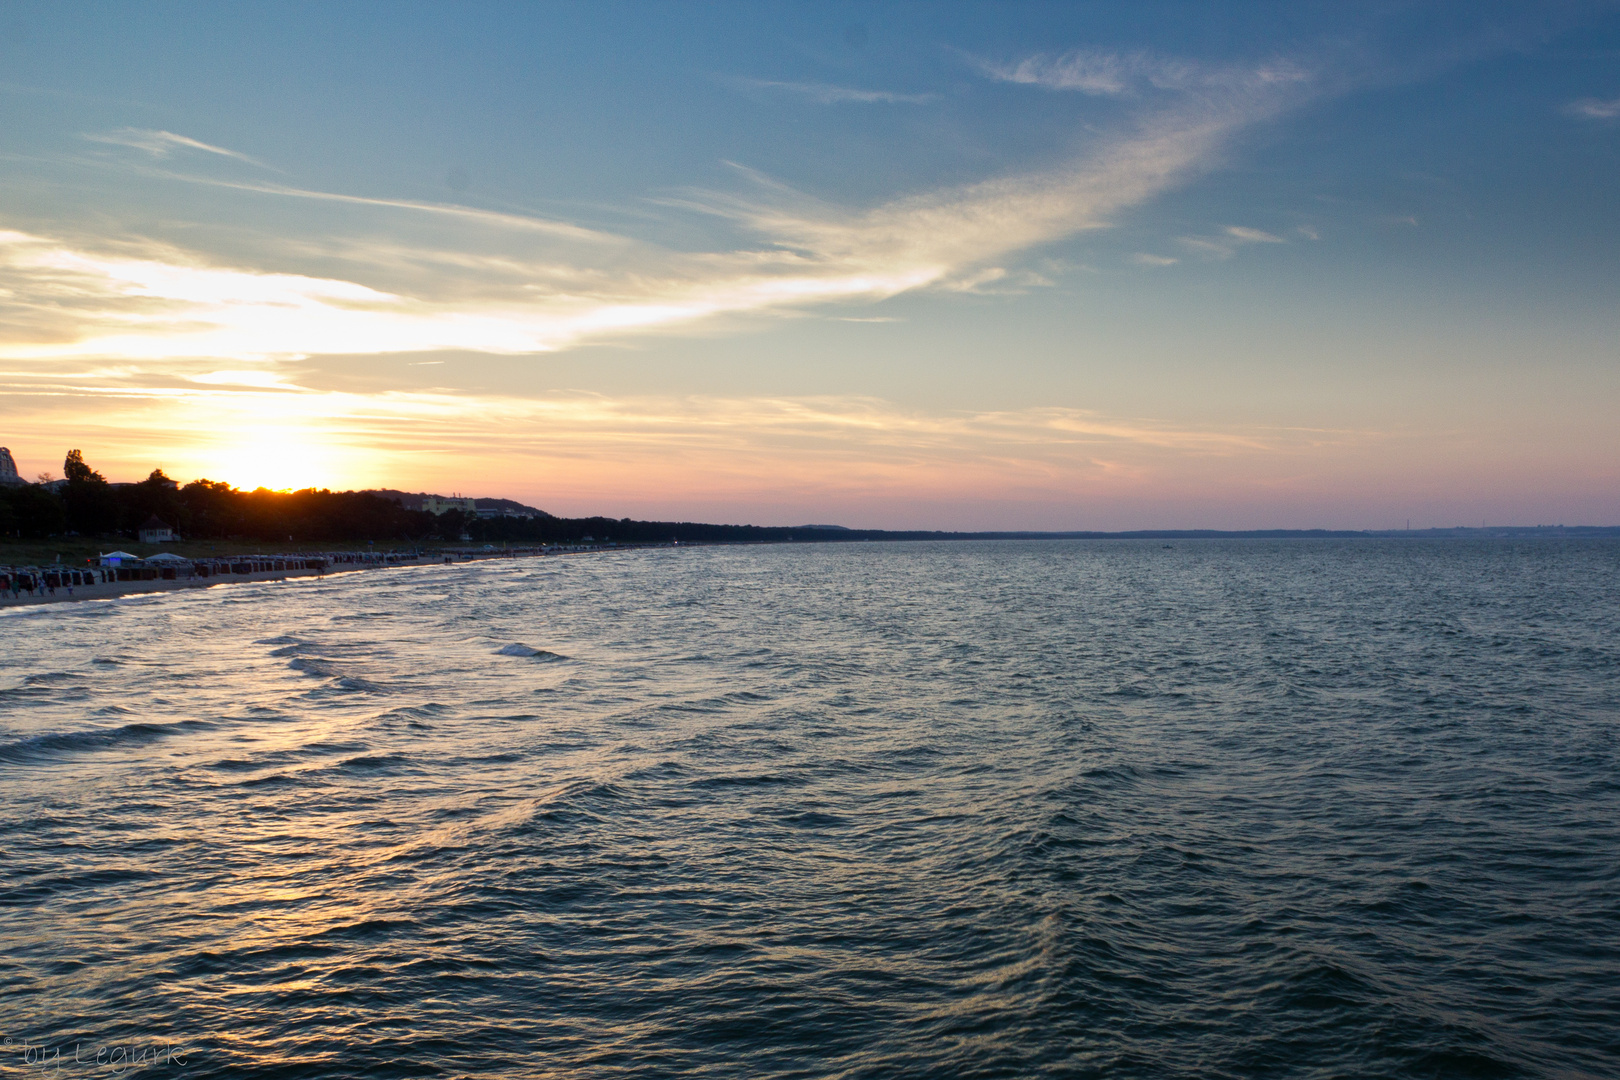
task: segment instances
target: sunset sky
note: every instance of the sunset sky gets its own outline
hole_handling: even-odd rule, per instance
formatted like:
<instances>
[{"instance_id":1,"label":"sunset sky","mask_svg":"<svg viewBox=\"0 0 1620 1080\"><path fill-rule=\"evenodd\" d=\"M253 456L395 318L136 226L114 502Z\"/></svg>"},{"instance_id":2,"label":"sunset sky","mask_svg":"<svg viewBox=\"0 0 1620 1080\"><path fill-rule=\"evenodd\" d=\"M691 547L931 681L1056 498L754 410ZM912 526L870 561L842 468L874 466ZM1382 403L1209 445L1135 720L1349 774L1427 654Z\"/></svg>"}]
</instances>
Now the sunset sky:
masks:
<instances>
[{"instance_id":1,"label":"sunset sky","mask_svg":"<svg viewBox=\"0 0 1620 1080\"><path fill-rule=\"evenodd\" d=\"M59 470L69 447L114 480L140 479L152 468L250 486L386 487L518 498L558 514L909 528L1349 527L1620 522L1620 7L1610 4L947 4L10 5L0 8L0 437L27 476Z\"/></svg>"}]
</instances>

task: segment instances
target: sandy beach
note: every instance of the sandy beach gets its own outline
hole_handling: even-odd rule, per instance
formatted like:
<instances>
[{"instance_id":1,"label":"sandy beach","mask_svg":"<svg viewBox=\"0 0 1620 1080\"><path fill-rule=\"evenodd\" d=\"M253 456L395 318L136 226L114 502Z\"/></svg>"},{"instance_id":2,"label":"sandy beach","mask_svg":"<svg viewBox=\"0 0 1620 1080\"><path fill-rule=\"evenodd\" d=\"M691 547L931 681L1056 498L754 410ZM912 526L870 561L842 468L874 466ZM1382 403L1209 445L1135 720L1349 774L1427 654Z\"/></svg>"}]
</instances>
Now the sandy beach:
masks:
<instances>
[{"instance_id":1,"label":"sandy beach","mask_svg":"<svg viewBox=\"0 0 1620 1080\"><path fill-rule=\"evenodd\" d=\"M369 568L364 566L339 566L320 571L312 569L269 571L247 574L188 579L111 582L57 588L53 595L48 590L42 595L22 595L14 598L8 590L0 595L0 610L35 605L118 598L123 596L203 588L230 583L309 577Z\"/></svg>"},{"instance_id":2,"label":"sandy beach","mask_svg":"<svg viewBox=\"0 0 1620 1080\"><path fill-rule=\"evenodd\" d=\"M206 577L121 581L57 587L53 595L49 590L39 590L43 594L13 596L9 590L0 591L0 610L36 605L116 598L124 596L202 588L231 583L270 581L410 566L429 566L453 562L459 563L592 552L601 549L595 546L574 546L564 548L439 552L423 557L373 559L370 555L349 554L310 556L331 560L324 569L267 570L248 573L219 573ZM228 562L267 556L233 557L215 561ZM306 557L281 555L272 557L281 560Z\"/></svg>"}]
</instances>

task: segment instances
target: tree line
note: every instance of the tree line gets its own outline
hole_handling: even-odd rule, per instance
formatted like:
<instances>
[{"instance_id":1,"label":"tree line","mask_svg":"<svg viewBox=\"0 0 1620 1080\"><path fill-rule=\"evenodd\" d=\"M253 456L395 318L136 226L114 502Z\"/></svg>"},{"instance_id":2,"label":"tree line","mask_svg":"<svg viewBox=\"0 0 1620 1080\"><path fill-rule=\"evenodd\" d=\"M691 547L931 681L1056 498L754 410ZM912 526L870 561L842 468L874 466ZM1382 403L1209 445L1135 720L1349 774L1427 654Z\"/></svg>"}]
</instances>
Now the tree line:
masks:
<instances>
[{"instance_id":1,"label":"tree line","mask_svg":"<svg viewBox=\"0 0 1620 1080\"><path fill-rule=\"evenodd\" d=\"M140 483L113 485L87 464L79 450L71 450L64 461L63 479L55 483L0 486L0 538L38 539L71 534L102 538L133 538L146 519L155 516L187 539L233 539L308 543L473 541L479 543L554 544L603 543L724 542L922 538L936 534L770 527L604 518L483 518L457 510L438 515L406 508L400 501L371 492L310 489L296 491L240 490L226 483L200 479L181 486L156 469Z\"/></svg>"},{"instance_id":2,"label":"tree line","mask_svg":"<svg viewBox=\"0 0 1620 1080\"><path fill-rule=\"evenodd\" d=\"M397 502L364 492L240 490L221 482L202 479L180 486L157 469L138 484L111 484L87 463L78 449L65 457L62 481L0 487L0 536L34 539L75 534L86 537L131 538L150 517L157 517L187 539L232 538L280 541L408 540L438 536L440 523L430 514L407 510Z\"/></svg>"}]
</instances>

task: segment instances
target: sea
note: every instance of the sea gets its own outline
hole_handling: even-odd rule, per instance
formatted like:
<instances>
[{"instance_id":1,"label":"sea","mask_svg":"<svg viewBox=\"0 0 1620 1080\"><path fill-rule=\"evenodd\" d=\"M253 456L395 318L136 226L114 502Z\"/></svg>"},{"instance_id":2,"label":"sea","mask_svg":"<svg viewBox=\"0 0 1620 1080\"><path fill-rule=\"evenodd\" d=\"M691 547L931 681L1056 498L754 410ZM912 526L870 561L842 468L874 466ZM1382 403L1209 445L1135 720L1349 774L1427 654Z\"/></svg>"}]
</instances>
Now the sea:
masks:
<instances>
[{"instance_id":1,"label":"sea","mask_svg":"<svg viewBox=\"0 0 1620 1080\"><path fill-rule=\"evenodd\" d=\"M842 543L652 549L392 569L9 610L0 623L0 1069L4 1075L190 1077L1616 1077L1620 1061L1620 540L1295 540Z\"/></svg>"}]
</instances>

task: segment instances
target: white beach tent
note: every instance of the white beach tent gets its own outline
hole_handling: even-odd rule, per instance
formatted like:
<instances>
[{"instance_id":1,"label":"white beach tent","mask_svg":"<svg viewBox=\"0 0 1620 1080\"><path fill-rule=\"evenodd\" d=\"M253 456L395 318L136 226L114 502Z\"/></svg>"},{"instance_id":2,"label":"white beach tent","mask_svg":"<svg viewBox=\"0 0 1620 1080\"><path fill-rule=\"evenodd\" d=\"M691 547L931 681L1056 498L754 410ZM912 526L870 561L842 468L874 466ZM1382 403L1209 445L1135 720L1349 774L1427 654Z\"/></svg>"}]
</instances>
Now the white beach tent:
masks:
<instances>
[{"instance_id":1,"label":"white beach tent","mask_svg":"<svg viewBox=\"0 0 1620 1080\"><path fill-rule=\"evenodd\" d=\"M188 566L192 563L190 559L167 552L162 552L145 558L147 564L157 564L161 566Z\"/></svg>"},{"instance_id":2,"label":"white beach tent","mask_svg":"<svg viewBox=\"0 0 1620 1080\"><path fill-rule=\"evenodd\" d=\"M115 567L126 561L139 561L140 557L123 551L100 554L100 565Z\"/></svg>"}]
</instances>

